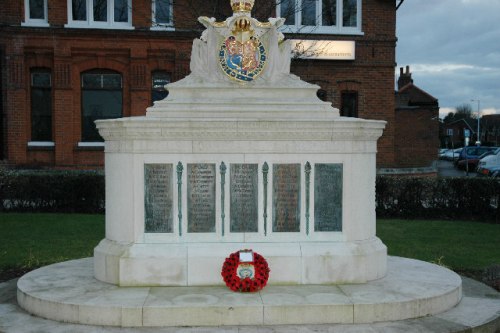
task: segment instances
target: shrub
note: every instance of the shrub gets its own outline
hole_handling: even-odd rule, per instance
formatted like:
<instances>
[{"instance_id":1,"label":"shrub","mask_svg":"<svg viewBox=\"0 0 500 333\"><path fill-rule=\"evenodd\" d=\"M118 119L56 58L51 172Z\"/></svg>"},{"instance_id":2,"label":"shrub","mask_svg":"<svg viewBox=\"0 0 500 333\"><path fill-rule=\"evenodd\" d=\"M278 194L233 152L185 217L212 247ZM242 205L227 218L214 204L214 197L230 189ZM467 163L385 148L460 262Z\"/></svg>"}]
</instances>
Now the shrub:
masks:
<instances>
[{"instance_id":1,"label":"shrub","mask_svg":"<svg viewBox=\"0 0 500 333\"><path fill-rule=\"evenodd\" d=\"M45 212L100 213L104 211L105 195L104 176L102 172L90 171L69 171L47 170L0 170L0 211L33 212Z\"/></svg>"},{"instance_id":2,"label":"shrub","mask_svg":"<svg viewBox=\"0 0 500 333\"><path fill-rule=\"evenodd\" d=\"M378 176L376 186L376 208L378 217L395 218L422 218L445 219L475 220L500 223L500 208L498 204L500 192L500 181L493 178L444 178L396 177Z\"/></svg>"},{"instance_id":3,"label":"shrub","mask_svg":"<svg viewBox=\"0 0 500 333\"><path fill-rule=\"evenodd\" d=\"M473 220L500 223L500 181L493 178L440 178L400 177L378 176L376 183L376 206L377 216L381 218L409 218ZM24 170L0 170L0 211L35 212L104 213L105 201L105 188L104 173L95 171Z\"/></svg>"}]
</instances>

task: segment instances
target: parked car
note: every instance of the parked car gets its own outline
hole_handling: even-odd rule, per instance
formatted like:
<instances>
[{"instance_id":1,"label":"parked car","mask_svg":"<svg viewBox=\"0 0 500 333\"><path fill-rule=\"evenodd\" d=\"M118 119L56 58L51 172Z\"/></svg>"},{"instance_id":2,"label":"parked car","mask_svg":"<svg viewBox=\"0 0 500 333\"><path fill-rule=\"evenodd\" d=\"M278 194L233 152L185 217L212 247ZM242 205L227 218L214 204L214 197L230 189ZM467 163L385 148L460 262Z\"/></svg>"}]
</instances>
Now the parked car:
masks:
<instances>
[{"instance_id":1,"label":"parked car","mask_svg":"<svg viewBox=\"0 0 500 333\"><path fill-rule=\"evenodd\" d=\"M498 165L494 165L489 168L482 168L479 170L478 168L477 174L478 172L478 176L491 177L500 177L500 166Z\"/></svg>"},{"instance_id":2,"label":"parked car","mask_svg":"<svg viewBox=\"0 0 500 333\"><path fill-rule=\"evenodd\" d=\"M491 177L500 177L500 167L496 167L492 169L491 168L489 175Z\"/></svg>"},{"instance_id":3,"label":"parked car","mask_svg":"<svg viewBox=\"0 0 500 333\"><path fill-rule=\"evenodd\" d=\"M441 158L442 158L443 154L447 152L448 150L449 152L449 149L443 148L442 148L438 150L438 157Z\"/></svg>"},{"instance_id":4,"label":"parked car","mask_svg":"<svg viewBox=\"0 0 500 333\"><path fill-rule=\"evenodd\" d=\"M466 169L467 164L469 167L469 171L475 170L478 164L480 157L481 156L486 153L495 151L498 147L473 146L472 146L468 147L465 147L461 152L455 164L459 169Z\"/></svg>"},{"instance_id":5,"label":"parked car","mask_svg":"<svg viewBox=\"0 0 500 333\"><path fill-rule=\"evenodd\" d=\"M492 155L496 154L496 152L500 150L498 147L497 149L493 150L489 150L485 152L481 155L477 157L473 158L470 156L471 158L460 160L457 163L457 168L461 169L466 170L466 162L468 165L468 171L478 171L478 166L481 160L486 157Z\"/></svg>"},{"instance_id":6,"label":"parked car","mask_svg":"<svg viewBox=\"0 0 500 333\"><path fill-rule=\"evenodd\" d=\"M484 157L479 161L477 170L479 174L485 174L481 171L484 169L490 170L496 167L500 167L500 148L498 148L498 149L494 151L494 153Z\"/></svg>"},{"instance_id":7,"label":"parked car","mask_svg":"<svg viewBox=\"0 0 500 333\"><path fill-rule=\"evenodd\" d=\"M445 160L453 161L457 159L459 155L462 150L462 148L457 148L455 149L450 149L444 153L443 154L441 158Z\"/></svg>"}]
</instances>

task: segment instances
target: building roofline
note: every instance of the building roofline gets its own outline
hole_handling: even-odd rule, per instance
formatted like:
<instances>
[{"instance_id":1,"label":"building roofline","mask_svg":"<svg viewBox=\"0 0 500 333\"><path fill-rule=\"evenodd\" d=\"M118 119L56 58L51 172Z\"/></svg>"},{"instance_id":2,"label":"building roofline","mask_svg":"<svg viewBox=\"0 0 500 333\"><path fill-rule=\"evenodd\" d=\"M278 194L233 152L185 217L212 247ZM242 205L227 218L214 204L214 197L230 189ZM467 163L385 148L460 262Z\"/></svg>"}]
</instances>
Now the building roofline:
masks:
<instances>
[{"instance_id":1,"label":"building roofline","mask_svg":"<svg viewBox=\"0 0 500 333\"><path fill-rule=\"evenodd\" d=\"M443 125L447 126L448 125L452 125L461 121L463 121L472 132L475 133L473 126L471 126L471 125L467 120L463 119L459 119Z\"/></svg>"},{"instance_id":2,"label":"building roofline","mask_svg":"<svg viewBox=\"0 0 500 333\"><path fill-rule=\"evenodd\" d=\"M439 101L438 100L438 99L428 93L417 86L412 82L410 82L401 88L396 92L400 93L404 93L404 92L412 87L414 88L423 94L430 98L435 102Z\"/></svg>"}]
</instances>

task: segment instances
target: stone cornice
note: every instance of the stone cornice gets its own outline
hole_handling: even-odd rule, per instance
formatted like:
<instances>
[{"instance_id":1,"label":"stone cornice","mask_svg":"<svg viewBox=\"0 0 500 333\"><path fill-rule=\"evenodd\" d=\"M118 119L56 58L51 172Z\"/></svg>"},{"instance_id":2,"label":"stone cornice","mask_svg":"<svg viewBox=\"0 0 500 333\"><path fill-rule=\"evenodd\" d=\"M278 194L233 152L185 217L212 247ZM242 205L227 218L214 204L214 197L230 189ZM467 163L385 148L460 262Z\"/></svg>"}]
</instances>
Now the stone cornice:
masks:
<instances>
[{"instance_id":1,"label":"stone cornice","mask_svg":"<svg viewBox=\"0 0 500 333\"><path fill-rule=\"evenodd\" d=\"M306 149L312 151L326 149L333 152L338 150L342 151L352 142L366 143L371 141L369 152L376 148L376 141L382 134L385 125L385 121L367 120L337 117L333 120L295 120L279 119L269 120L247 119L202 119L198 120L172 119L145 117L131 117L111 120L101 120L96 122L100 133L106 141L106 151L118 151L122 152L135 151L138 146L151 152L167 152L173 149L177 152L192 153L193 142L198 142L198 147L208 142L217 142L218 147L224 146L233 152L238 147L241 153L250 152L261 143L265 146L271 146L276 148L268 151L278 152L282 149L290 150L307 145Z\"/></svg>"}]
</instances>

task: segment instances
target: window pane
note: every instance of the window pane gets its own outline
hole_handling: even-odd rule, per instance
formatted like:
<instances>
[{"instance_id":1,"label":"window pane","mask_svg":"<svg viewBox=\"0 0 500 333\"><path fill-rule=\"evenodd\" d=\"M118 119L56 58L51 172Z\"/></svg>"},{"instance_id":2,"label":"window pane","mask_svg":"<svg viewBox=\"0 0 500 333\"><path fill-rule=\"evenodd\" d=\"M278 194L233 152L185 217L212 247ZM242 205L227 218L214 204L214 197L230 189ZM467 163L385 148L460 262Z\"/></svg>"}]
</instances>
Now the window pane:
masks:
<instances>
[{"instance_id":1,"label":"window pane","mask_svg":"<svg viewBox=\"0 0 500 333\"><path fill-rule=\"evenodd\" d=\"M316 24L316 0L302 0L302 25L309 26L315 26Z\"/></svg>"},{"instance_id":2,"label":"window pane","mask_svg":"<svg viewBox=\"0 0 500 333\"><path fill-rule=\"evenodd\" d=\"M30 0L29 3L29 18L32 19L45 19L44 6L44 0Z\"/></svg>"},{"instance_id":3,"label":"window pane","mask_svg":"<svg viewBox=\"0 0 500 333\"><path fill-rule=\"evenodd\" d=\"M76 21L86 21L87 19L86 0L72 0L72 19Z\"/></svg>"},{"instance_id":4,"label":"window pane","mask_svg":"<svg viewBox=\"0 0 500 333\"><path fill-rule=\"evenodd\" d=\"M82 90L82 141L103 141L102 137L98 134L94 121L100 119L118 118L122 116L122 91L92 90Z\"/></svg>"},{"instance_id":5,"label":"window pane","mask_svg":"<svg viewBox=\"0 0 500 333\"><path fill-rule=\"evenodd\" d=\"M51 86L51 77L50 73L46 73L40 72L42 73L32 73L32 86L35 87L41 87L50 88Z\"/></svg>"},{"instance_id":6,"label":"window pane","mask_svg":"<svg viewBox=\"0 0 500 333\"><path fill-rule=\"evenodd\" d=\"M348 117L358 117L358 96L357 92L342 92L341 97L341 116Z\"/></svg>"},{"instance_id":7,"label":"window pane","mask_svg":"<svg viewBox=\"0 0 500 333\"><path fill-rule=\"evenodd\" d=\"M128 22L128 1L126 0L115 0L114 3L114 21L117 22Z\"/></svg>"},{"instance_id":8,"label":"window pane","mask_svg":"<svg viewBox=\"0 0 500 333\"><path fill-rule=\"evenodd\" d=\"M337 8L337 0L322 0L322 25L325 26L335 26L336 24Z\"/></svg>"},{"instance_id":9,"label":"window pane","mask_svg":"<svg viewBox=\"0 0 500 333\"><path fill-rule=\"evenodd\" d=\"M52 101L50 85L51 77L49 72L34 72L30 75L32 76L31 101L31 141L52 141Z\"/></svg>"},{"instance_id":10,"label":"window pane","mask_svg":"<svg viewBox=\"0 0 500 333\"><path fill-rule=\"evenodd\" d=\"M159 101L165 99L168 95L168 91L166 90L162 91L154 90L152 92L152 103L154 104L155 101Z\"/></svg>"},{"instance_id":11,"label":"window pane","mask_svg":"<svg viewBox=\"0 0 500 333\"><path fill-rule=\"evenodd\" d=\"M286 19L285 24L288 25L295 25L295 0L281 0L280 5L280 16Z\"/></svg>"},{"instance_id":12,"label":"window pane","mask_svg":"<svg viewBox=\"0 0 500 333\"><path fill-rule=\"evenodd\" d=\"M102 74L84 74L82 77L82 88L88 89L97 88L102 88Z\"/></svg>"},{"instance_id":13,"label":"window pane","mask_svg":"<svg viewBox=\"0 0 500 333\"><path fill-rule=\"evenodd\" d=\"M156 101L162 100L168 96L168 90L164 88L166 84L170 83L170 77L169 73L163 72L154 72L152 75L152 104Z\"/></svg>"},{"instance_id":14,"label":"window pane","mask_svg":"<svg viewBox=\"0 0 500 333\"><path fill-rule=\"evenodd\" d=\"M356 27L357 25L357 0L343 0L343 26L348 27Z\"/></svg>"},{"instance_id":15,"label":"window pane","mask_svg":"<svg viewBox=\"0 0 500 333\"><path fill-rule=\"evenodd\" d=\"M154 72L152 76L152 89L160 90L164 90L166 84L170 83L170 76L168 73L164 72Z\"/></svg>"},{"instance_id":16,"label":"window pane","mask_svg":"<svg viewBox=\"0 0 500 333\"><path fill-rule=\"evenodd\" d=\"M103 77L102 82L102 88L107 89L121 89L122 85L121 76L120 74L103 74L102 77Z\"/></svg>"},{"instance_id":17,"label":"window pane","mask_svg":"<svg viewBox=\"0 0 500 333\"><path fill-rule=\"evenodd\" d=\"M31 126L32 132L31 141L52 141L52 124L51 103L51 99L50 90L46 89L42 89L34 88L31 95L32 111L32 122Z\"/></svg>"},{"instance_id":18,"label":"window pane","mask_svg":"<svg viewBox=\"0 0 500 333\"><path fill-rule=\"evenodd\" d=\"M109 0L93 0L93 5L94 21L104 22L107 21L107 1Z\"/></svg>"},{"instance_id":19,"label":"window pane","mask_svg":"<svg viewBox=\"0 0 500 333\"><path fill-rule=\"evenodd\" d=\"M171 18L170 20L171 15L170 10L171 12L170 0L156 0L155 3L155 22L161 24L167 24L171 23Z\"/></svg>"}]
</instances>

